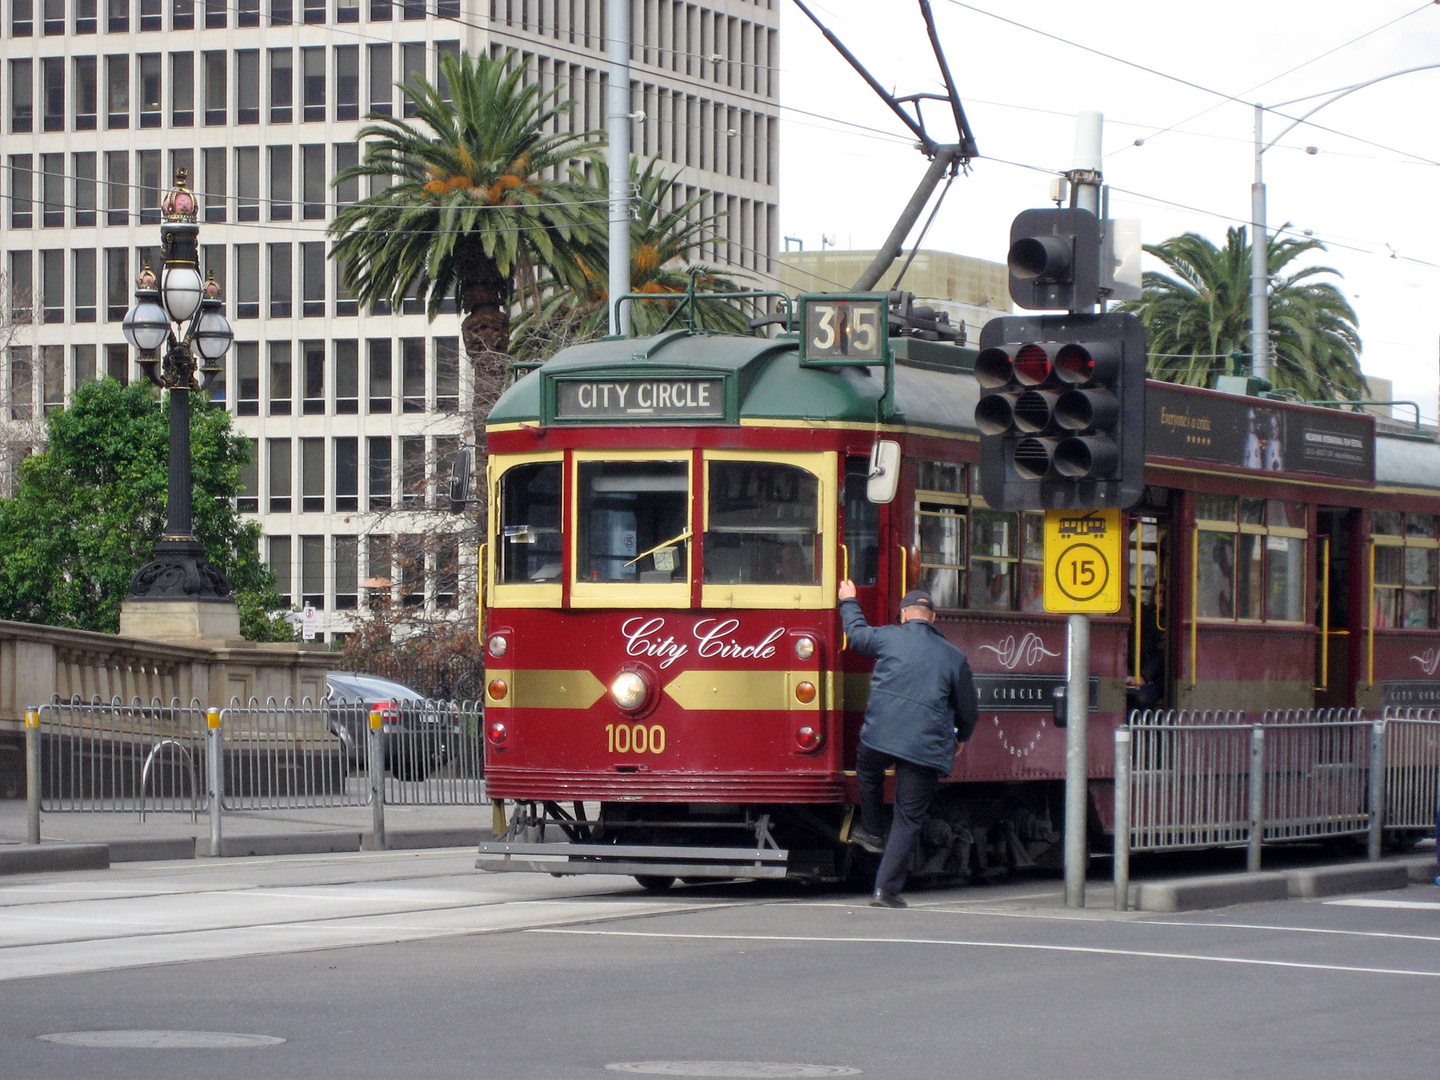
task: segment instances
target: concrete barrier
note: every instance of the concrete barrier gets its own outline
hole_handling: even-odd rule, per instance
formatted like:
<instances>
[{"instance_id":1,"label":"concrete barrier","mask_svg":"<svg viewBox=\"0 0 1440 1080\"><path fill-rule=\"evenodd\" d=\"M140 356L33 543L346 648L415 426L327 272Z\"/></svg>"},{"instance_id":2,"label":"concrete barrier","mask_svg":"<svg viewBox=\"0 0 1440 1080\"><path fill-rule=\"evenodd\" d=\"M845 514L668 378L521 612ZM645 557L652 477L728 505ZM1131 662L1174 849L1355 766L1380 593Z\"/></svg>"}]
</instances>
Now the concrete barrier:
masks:
<instances>
[{"instance_id":1,"label":"concrete barrier","mask_svg":"<svg viewBox=\"0 0 1440 1080\"><path fill-rule=\"evenodd\" d=\"M1309 898L1392 889L1404 889L1409 883L1409 871L1405 863L1361 863L1286 871L1285 875L1288 881L1288 896L1296 898Z\"/></svg>"},{"instance_id":2,"label":"concrete barrier","mask_svg":"<svg viewBox=\"0 0 1440 1080\"><path fill-rule=\"evenodd\" d=\"M0 845L0 874L17 874L71 870L108 869L110 863L109 846L105 844L44 843L36 845Z\"/></svg>"}]
</instances>

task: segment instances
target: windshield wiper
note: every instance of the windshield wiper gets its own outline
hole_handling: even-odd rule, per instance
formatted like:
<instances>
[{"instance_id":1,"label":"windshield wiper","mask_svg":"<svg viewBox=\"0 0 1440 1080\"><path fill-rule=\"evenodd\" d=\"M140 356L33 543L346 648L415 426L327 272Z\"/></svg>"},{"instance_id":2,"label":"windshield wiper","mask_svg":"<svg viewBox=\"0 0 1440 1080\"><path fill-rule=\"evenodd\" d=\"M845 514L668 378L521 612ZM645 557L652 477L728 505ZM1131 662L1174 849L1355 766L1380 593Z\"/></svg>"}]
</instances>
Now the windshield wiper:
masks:
<instances>
[{"instance_id":1,"label":"windshield wiper","mask_svg":"<svg viewBox=\"0 0 1440 1080\"><path fill-rule=\"evenodd\" d=\"M691 529L687 527L682 533L658 544L637 556L625 564L625 568L632 566L639 561L661 549L691 537Z\"/></svg>"}]
</instances>

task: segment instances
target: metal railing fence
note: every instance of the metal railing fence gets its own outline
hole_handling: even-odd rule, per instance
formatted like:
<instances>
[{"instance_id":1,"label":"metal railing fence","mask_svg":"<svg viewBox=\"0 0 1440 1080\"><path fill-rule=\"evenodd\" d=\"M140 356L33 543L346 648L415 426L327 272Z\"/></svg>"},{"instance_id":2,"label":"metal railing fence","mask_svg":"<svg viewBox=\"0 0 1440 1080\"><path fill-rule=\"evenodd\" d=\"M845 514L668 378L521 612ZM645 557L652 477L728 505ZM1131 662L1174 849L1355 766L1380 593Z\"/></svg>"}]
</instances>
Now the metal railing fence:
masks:
<instances>
[{"instance_id":1,"label":"metal railing fence","mask_svg":"<svg viewBox=\"0 0 1440 1080\"><path fill-rule=\"evenodd\" d=\"M38 844L40 812L137 812L190 812L192 820L209 810L213 850L219 850L222 812L372 806L377 843L383 845L383 806L476 806L488 803L483 780L483 708L475 701L401 701L373 714L361 703L234 700L225 709L205 709L197 699L189 705L95 700L85 703L54 700L27 713L26 730L28 839Z\"/></svg>"},{"instance_id":2,"label":"metal railing fence","mask_svg":"<svg viewBox=\"0 0 1440 1080\"><path fill-rule=\"evenodd\" d=\"M1271 710L1253 722L1242 712L1137 711L1115 734L1115 818L1114 851L1115 904L1122 911L1128 904L1130 852L1246 845L1248 870L1259 871L1263 843L1365 834L1369 859L1379 859L1386 832L1411 834L1434 832L1440 790L1440 710L1386 710L1380 720L1367 719L1361 709L1336 710Z\"/></svg>"}]
</instances>

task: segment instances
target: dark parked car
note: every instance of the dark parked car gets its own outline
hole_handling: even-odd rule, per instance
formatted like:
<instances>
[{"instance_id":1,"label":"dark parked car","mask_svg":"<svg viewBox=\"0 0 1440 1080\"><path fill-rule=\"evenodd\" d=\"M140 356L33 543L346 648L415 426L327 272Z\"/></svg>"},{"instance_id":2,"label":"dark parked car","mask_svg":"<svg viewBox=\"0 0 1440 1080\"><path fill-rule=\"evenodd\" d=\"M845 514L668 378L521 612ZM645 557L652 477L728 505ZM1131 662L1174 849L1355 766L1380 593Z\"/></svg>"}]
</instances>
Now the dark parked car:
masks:
<instances>
[{"instance_id":1,"label":"dark parked car","mask_svg":"<svg viewBox=\"0 0 1440 1080\"><path fill-rule=\"evenodd\" d=\"M382 718L384 765L397 779L419 781L450 761L458 749L461 733L458 711L452 702L427 702L419 693L401 684L373 675L332 671L327 674L329 726L345 745L350 762L356 767L365 759L361 749L367 745L370 712L378 711Z\"/></svg>"}]
</instances>

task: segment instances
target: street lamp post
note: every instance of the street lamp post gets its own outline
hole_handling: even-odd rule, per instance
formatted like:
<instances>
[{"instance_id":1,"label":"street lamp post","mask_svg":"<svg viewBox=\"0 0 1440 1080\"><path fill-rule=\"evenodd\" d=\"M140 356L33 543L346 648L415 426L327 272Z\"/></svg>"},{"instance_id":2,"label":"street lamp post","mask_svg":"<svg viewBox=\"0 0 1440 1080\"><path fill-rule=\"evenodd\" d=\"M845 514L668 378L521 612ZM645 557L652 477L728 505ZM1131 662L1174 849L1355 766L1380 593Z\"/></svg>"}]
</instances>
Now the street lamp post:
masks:
<instances>
[{"instance_id":1,"label":"street lamp post","mask_svg":"<svg viewBox=\"0 0 1440 1080\"><path fill-rule=\"evenodd\" d=\"M185 604L230 605L218 622L197 615L196 632L205 632L206 626L238 629L231 588L222 571L208 563L204 547L193 534L190 427L191 393L203 390L223 369L223 358L233 339L233 332L223 313L219 287L212 276L202 280L198 263L197 199L187 187L186 169L177 170L174 188L162 199L161 264L158 278L147 263L137 281L136 302L124 316L123 334L138 352L138 364L150 382L168 391L169 444L166 524L154 546L152 560L135 573L125 605L180 601Z\"/></svg>"},{"instance_id":2,"label":"street lamp post","mask_svg":"<svg viewBox=\"0 0 1440 1080\"><path fill-rule=\"evenodd\" d=\"M1268 142L1262 140L1262 123L1265 107L1255 103L1254 138L1255 179L1252 186L1251 261L1251 328L1252 374L1267 381L1271 379L1268 309L1269 289L1266 193L1262 169L1262 154L1276 145L1280 139L1322 109L1356 91L1402 75L1440 68L1440 63L1430 63L1393 72L1337 89L1281 103L1270 108L1282 108L1318 97L1325 99L1293 120Z\"/></svg>"}]
</instances>

